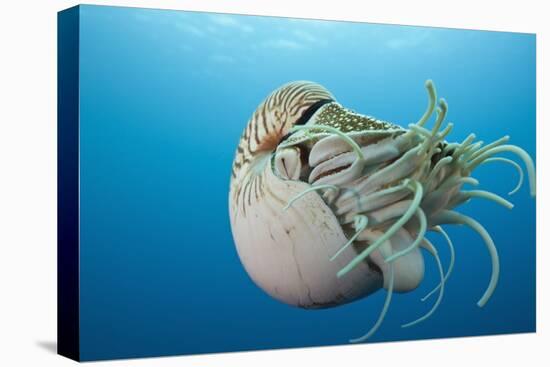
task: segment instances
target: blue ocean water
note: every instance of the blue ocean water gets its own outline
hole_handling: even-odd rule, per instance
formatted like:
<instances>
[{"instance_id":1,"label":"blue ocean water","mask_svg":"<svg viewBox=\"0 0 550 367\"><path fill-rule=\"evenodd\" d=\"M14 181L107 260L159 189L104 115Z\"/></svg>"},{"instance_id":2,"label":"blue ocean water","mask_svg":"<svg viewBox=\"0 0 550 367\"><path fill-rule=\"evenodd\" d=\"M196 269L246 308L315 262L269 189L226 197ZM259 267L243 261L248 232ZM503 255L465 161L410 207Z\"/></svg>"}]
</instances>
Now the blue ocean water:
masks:
<instances>
[{"instance_id":1,"label":"blue ocean water","mask_svg":"<svg viewBox=\"0 0 550 367\"><path fill-rule=\"evenodd\" d=\"M232 240L227 207L231 164L242 129L259 103L273 90L288 81L306 79L322 83L345 107L405 126L421 117L426 105L425 80L431 78L449 105L448 120L456 124L448 141L462 141L471 131L487 143L505 135L535 158L535 35L525 34L213 14L127 8L82 6L80 29L80 177L81 353L83 360L341 344L366 332L376 320L384 300L385 290L349 305L323 310L302 310L275 301L252 283L240 263ZM511 199L516 206L510 211L488 201L474 200L459 210L477 219L491 234L500 254L501 274L496 293L483 309L475 305L489 282L491 262L482 239L468 227L447 226L456 247L456 264L440 307L430 319L406 330L399 326L426 313L435 299L422 303L419 299L439 282L435 262L426 255L426 276L421 286L413 292L395 295L384 323L369 342L527 332L535 331L535 203L526 184ZM516 185L517 173L512 167L495 163L483 166L474 173L482 188L504 195ZM449 257L443 238L431 236L446 267Z\"/></svg>"}]
</instances>

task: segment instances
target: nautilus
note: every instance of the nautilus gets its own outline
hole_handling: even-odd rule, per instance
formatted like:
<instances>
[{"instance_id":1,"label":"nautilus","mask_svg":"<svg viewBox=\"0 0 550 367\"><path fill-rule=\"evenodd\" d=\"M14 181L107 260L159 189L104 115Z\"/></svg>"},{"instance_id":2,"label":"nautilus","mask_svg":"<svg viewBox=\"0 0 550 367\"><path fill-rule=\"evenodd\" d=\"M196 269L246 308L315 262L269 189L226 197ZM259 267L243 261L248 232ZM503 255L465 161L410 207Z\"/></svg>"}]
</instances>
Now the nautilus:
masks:
<instances>
[{"instance_id":1,"label":"nautilus","mask_svg":"<svg viewBox=\"0 0 550 367\"><path fill-rule=\"evenodd\" d=\"M533 161L523 149L508 143L508 135L485 145L472 133L461 142L447 142L454 124L445 122L448 106L444 99L437 100L434 84L429 79L425 84L428 96L427 109L417 122L404 127L355 112L342 106L326 88L314 82L298 81L286 84L275 90L257 107L242 134L233 163L229 191L229 213L233 237L240 260L252 280L270 296L287 304L307 309L335 307L366 297L383 288L387 294L376 323L363 336L350 340L357 343L372 336L382 323L395 292L409 292L418 287L424 276L424 253L433 256L441 281L424 299L437 294L431 309L423 316L402 326L408 327L427 319L437 308L444 294L445 284L453 269L455 254L452 242L442 225L463 225L476 231L490 254L492 271L487 288L477 303L481 308L488 302L497 285L500 269L497 249L489 233L478 221L457 211L457 207L473 199L487 199L512 209L509 201L490 191L467 189L480 184L471 174L478 166L491 162L510 164L518 170L519 182L510 195L518 190L523 180L523 168L513 160L497 155L508 152L520 158L526 167L531 195L535 196L535 170ZM429 230L443 235L449 247L449 263L445 271L435 246L425 237Z\"/></svg>"}]
</instances>

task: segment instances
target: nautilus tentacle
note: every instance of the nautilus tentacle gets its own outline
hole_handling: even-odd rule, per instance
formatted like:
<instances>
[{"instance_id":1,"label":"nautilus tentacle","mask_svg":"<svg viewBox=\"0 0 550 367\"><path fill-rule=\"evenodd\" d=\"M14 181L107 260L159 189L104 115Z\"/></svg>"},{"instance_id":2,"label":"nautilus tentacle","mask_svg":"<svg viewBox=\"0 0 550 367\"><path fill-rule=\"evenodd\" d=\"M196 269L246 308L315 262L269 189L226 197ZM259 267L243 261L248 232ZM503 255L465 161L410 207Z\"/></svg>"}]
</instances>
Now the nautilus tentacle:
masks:
<instances>
[{"instance_id":1,"label":"nautilus tentacle","mask_svg":"<svg viewBox=\"0 0 550 367\"><path fill-rule=\"evenodd\" d=\"M305 308L333 307L362 298L382 288L387 289L387 296L378 319L370 331L352 342L362 341L373 335L380 326L389 308L393 293L411 291L419 285L424 275L424 262L421 247L434 257L441 281L423 300L438 292L438 296L431 309L423 317L402 326L411 326L427 319L441 303L446 283L454 267L455 257L454 245L440 224L469 226L480 235L491 257L492 273L489 284L477 305L484 306L495 291L500 270L497 248L486 229L477 221L456 211L457 207L474 199L485 199L511 209L513 203L487 190L463 190L464 185L478 186L479 182L470 175L476 168L484 163L501 162L512 165L519 173L518 183L510 194L517 192L523 181L523 170L515 161L495 155L506 152L517 155L527 168L531 194L535 195L535 171L533 162L525 151L508 143L508 135L486 145L472 133L461 142L447 142L454 124L445 122L449 106L443 98L438 101L434 84L427 80L428 105L421 119L406 128L347 110L323 87L312 82L300 81L287 84L271 93L254 112L241 137L233 164L229 200L231 225L239 257L248 273L257 285L273 297L288 304ZM451 257L445 273L435 247L426 237L428 232L438 232L445 238ZM426 126L435 112L435 120L431 128Z\"/></svg>"},{"instance_id":2,"label":"nautilus tentacle","mask_svg":"<svg viewBox=\"0 0 550 367\"><path fill-rule=\"evenodd\" d=\"M439 226L436 226L431 229L434 231L442 234L446 240L449 248L450 256L450 260L448 268L441 282L431 291L425 296L421 299L423 302L429 298L432 295L441 287L446 283L451 274L454 267L455 257L455 250L452 241L447 233Z\"/></svg>"},{"instance_id":3,"label":"nautilus tentacle","mask_svg":"<svg viewBox=\"0 0 550 367\"><path fill-rule=\"evenodd\" d=\"M394 284L395 270L393 264L387 264L388 269L387 272L388 276L387 283L387 292L385 300L382 309L376 322L367 333L360 337L354 339L350 339L350 342L354 343L361 342L366 340L376 332L381 325L386 315L389 308L394 290ZM391 255L392 252L391 245L387 242L380 246L379 257L383 263L383 259ZM373 240L376 238L376 234L373 233L373 237L370 239Z\"/></svg>"},{"instance_id":4,"label":"nautilus tentacle","mask_svg":"<svg viewBox=\"0 0 550 367\"><path fill-rule=\"evenodd\" d=\"M411 322L402 325L403 328L409 327L417 324L429 318L433 314L440 304L443 297L444 291L445 281L445 277L443 273L443 268L437 251L430 241L424 238L422 244L424 248L426 248L436 261L438 268L440 276L440 282L437 288L439 291L439 295L436 301L428 313L417 319Z\"/></svg>"}]
</instances>

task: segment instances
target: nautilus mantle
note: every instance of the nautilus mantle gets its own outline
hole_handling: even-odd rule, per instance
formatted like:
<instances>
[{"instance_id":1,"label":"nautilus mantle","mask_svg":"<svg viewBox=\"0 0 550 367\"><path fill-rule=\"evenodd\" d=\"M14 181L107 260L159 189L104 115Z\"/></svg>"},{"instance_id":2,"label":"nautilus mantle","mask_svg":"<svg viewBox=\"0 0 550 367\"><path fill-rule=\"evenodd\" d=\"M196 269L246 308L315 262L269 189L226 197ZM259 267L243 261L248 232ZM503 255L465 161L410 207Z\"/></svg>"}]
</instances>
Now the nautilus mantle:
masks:
<instances>
[{"instance_id":1,"label":"nautilus mantle","mask_svg":"<svg viewBox=\"0 0 550 367\"><path fill-rule=\"evenodd\" d=\"M383 288L388 292L378 320L365 335L351 341L362 341L371 336L382 323L394 292L407 292L416 288L423 279L425 266L422 248L432 255L440 275L440 283L426 297L437 295L432 308L423 316L402 326L411 326L429 317L439 305L454 263L454 246L441 225L465 225L479 234L491 257L492 274L487 288L477 305L484 306L497 286L499 274L498 252L489 234L479 222L456 211L461 204L476 198L490 200L512 209L510 202L492 192L466 188L479 185L471 175L475 168L491 162L510 164L518 170L520 180L512 193L518 190L523 180L523 170L517 162L497 155L508 151L523 160L527 170L531 195L535 196L535 168L530 156L519 147L507 144L508 135L485 146L471 134L459 143L446 141L454 125L445 122L447 103L442 99L437 101L434 84L427 80L428 108L420 120L405 127L354 112L342 106L326 88L313 82L297 81L282 86L271 93L254 112L242 134L233 164L229 198L230 221L235 244L242 264L253 281L273 298L288 304L308 309L338 306L367 296ZM449 266L444 270L435 247L425 236L428 231L438 232L446 239L451 254ZM431 127L426 126L435 114Z\"/></svg>"}]
</instances>

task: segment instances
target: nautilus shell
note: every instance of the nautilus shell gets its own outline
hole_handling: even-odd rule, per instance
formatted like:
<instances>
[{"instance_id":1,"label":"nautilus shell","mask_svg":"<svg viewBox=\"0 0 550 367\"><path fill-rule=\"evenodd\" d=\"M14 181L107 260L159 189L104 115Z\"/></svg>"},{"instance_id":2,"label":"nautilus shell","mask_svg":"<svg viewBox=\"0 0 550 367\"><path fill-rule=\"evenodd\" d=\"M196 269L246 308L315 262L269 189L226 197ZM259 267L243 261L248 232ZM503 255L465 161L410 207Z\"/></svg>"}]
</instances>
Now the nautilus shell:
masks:
<instances>
[{"instance_id":1,"label":"nautilus shell","mask_svg":"<svg viewBox=\"0 0 550 367\"><path fill-rule=\"evenodd\" d=\"M442 99L437 104L434 84L427 80L428 108L418 122L405 127L353 112L339 104L331 93L321 85L306 81L297 81L282 86L270 94L254 112L241 137L233 164L229 198L229 213L234 241L242 264L254 282L272 297L282 302L307 309L333 307L357 300L384 288L388 294L378 321L369 332L353 341L365 340L380 326L394 292L407 292L417 288L424 276L424 257L419 249L424 248L435 258L442 282L428 295L439 294L432 309L424 316L403 326L413 325L428 317L438 306L454 261L453 244L440 225L449 224L464 224L478 232L488 249L492 260L492 274L488 288L478 303L481 307L488 301L496 286L499 274L498 252L490 236L480 223L454 209L472 198L489 199L510 208L513 204L491 192L479 190L464 190L464 186L479 184L470 174L479 165L494 161L512 164L523 179L523 171L515 161L494 156L502 152L513 152L525 162L529 178L531 194L535 195L535 174L533 162L527 153L518 147L506 144L507 136L485 146L472 134L459 144L445 141L453 126L450 122L443 127L448 104ZM451 252L451 262L445 273L434 246L425 237L427 231L439 232L447 239ZM436 117L432 128L424 127L435 111Z\"/></svg>"}]
</instances>

